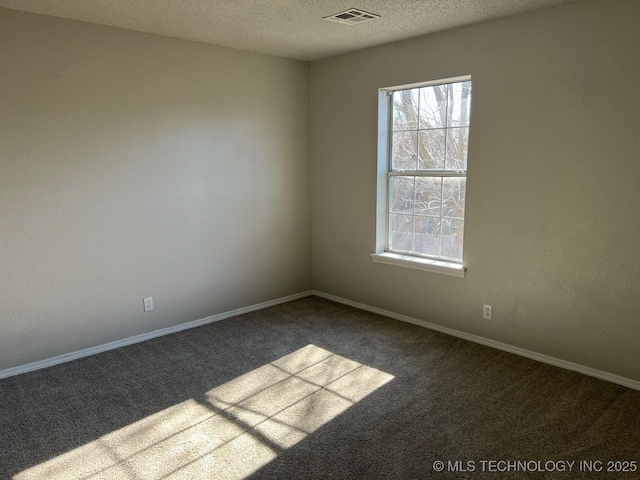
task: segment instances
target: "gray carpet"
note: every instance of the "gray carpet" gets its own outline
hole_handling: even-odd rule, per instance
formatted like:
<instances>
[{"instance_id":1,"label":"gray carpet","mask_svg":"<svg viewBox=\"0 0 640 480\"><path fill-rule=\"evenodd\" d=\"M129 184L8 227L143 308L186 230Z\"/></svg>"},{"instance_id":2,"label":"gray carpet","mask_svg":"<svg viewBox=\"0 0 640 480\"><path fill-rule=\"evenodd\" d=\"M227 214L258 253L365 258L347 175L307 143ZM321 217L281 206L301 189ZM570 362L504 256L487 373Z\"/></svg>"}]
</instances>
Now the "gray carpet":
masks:
<instances>
[{"instance_id":1,"label":"gray carpet","mask_svg":"<svg viewBox=\"0 0 640 480\"><path fill-rule=\"evenodd\" d=\"M242 478L265 479L562 478L640 478L640 474L606 472L607 468L632 470L632 464L606 462L640 462L640 392L543 364L314 297L310 297L224 321L0 381L0 479L121 478L131 480L171 478L210 479ZM434 470L435 461L445 461L443 473Z\"/></svg>"}]
</instances>

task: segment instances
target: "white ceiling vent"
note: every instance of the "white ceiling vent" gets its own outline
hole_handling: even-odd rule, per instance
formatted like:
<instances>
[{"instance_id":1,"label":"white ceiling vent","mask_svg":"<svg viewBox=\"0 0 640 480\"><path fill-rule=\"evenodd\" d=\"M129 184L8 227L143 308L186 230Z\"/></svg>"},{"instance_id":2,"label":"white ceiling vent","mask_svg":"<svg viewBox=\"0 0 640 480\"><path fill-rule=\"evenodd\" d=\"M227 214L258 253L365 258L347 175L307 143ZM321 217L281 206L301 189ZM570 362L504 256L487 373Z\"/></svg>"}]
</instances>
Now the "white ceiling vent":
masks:
<instances>
[{"instance_id":1,"label":"white ceiling vent","mask_svg":"<svg viewBox=\"0 0 640 480\"><path fill-rule=\"evenodd\" d=\"M344 24L351 25L363 23L368 21L380 18L380 16L360 10L353 8L333 15L322 18L329 21L336 22Z\"/></svg>"}]
</instances>

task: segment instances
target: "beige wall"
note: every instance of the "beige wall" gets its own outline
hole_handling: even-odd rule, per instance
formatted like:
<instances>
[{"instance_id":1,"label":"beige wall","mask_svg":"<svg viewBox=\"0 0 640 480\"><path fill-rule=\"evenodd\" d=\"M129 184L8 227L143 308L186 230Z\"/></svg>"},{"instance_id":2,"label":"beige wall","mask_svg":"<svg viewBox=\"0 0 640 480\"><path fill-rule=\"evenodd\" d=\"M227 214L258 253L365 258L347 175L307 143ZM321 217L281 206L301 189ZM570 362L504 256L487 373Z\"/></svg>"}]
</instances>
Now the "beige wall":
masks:
<instances>
[{"instance_id":1,"label":"beige wall","mask_svg":"<svg viewBox=\"0 0 640 480\"><path fill-rule=\"evenodd\" d=\"M91 24L0 9L0 370L307 290L311 287L309 164L309 64ZM155 311L142 313L142 298L153 295Z\"/></svg>"},{"instance_id":2,"label":"beige wall","mask_svg":"<svg viewBox=\"0 0 640 480\"><path fill-rule=\"evenodd\" d=\"M311 64L311 111L313 280L315 289L640 381L640 214L640 136L639 132L640 38L640 1L585 1L384 46ZM468 274L464 279L373 263L368 255L375 247L377 88L449 77L472 74L474 96L469 151L465 256ZM493 304L494 320L482 320L482 304Z\"/></svg>"}]
</instances>

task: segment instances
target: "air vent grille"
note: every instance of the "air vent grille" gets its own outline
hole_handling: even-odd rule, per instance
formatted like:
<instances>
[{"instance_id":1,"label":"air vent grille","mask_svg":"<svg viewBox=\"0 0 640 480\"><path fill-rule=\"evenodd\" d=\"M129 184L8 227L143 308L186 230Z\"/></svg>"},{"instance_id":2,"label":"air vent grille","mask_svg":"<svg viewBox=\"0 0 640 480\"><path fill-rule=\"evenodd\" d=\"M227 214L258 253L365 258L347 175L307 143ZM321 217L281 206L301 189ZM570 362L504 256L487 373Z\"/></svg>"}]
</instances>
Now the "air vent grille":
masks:
<instances>
[{"instance_id":1,"label":"air vent grille","mask_svg":"<svg viewBox=\"0 0 640 480\"><path fill-rule=\"evenodd\" d=\"M353 25L363 23L372 20L380 18L380 16L367 12L353 8L330 16L324 17L324 19L330 21L344 24L349 25Z\"/></svg>"}]
</instances>

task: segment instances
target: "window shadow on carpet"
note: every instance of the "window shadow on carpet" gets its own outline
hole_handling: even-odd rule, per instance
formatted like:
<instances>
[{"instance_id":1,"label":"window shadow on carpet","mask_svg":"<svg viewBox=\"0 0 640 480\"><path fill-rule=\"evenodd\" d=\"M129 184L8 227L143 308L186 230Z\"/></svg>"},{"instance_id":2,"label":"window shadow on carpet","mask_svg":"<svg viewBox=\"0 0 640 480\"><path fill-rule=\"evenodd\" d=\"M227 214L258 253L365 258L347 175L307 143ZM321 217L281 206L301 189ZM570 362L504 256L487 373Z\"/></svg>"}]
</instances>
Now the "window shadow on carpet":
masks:
<instances>
[{"instance_id":1,"label":"window shadow on carpet","mask_svg":"<svg viewBox=\"0 0 640 480\"><path fill-rule=\"evenodd\" d=\"M206 392L199 398L191 398L17 474L12 480L50 479L55 480L78 479L114 479L139 480L181 478L209 478L212 474L217 478L239 479L247 477L393 379L392 375L310 344Z\"/></svg>"}]
</instances>

